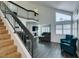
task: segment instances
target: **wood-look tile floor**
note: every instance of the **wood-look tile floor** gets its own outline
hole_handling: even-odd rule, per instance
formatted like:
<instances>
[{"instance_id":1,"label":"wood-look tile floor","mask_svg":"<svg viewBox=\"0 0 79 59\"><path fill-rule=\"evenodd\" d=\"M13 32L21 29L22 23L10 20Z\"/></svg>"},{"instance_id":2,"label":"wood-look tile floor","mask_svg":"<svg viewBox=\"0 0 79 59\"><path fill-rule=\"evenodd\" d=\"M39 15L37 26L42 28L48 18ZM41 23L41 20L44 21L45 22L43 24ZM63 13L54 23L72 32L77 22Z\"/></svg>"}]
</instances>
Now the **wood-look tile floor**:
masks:
<instances>
[{"instance_id":1,"label":"wood-look tile floor","mask_svg":"<svg viewBox=\"0 0 79 59\"><path fill-rule=\"evenodd\" d=\"M39 42L38 38L37 41L35 38L34 40L34 44L33 48L34 46L33 51L33 57L36 58L77 58L79 56L75 55L77 56L73 56L65 52L61 53L60 44L56 43L51 43L43 42Z\"/></svg>"}]
</instances>

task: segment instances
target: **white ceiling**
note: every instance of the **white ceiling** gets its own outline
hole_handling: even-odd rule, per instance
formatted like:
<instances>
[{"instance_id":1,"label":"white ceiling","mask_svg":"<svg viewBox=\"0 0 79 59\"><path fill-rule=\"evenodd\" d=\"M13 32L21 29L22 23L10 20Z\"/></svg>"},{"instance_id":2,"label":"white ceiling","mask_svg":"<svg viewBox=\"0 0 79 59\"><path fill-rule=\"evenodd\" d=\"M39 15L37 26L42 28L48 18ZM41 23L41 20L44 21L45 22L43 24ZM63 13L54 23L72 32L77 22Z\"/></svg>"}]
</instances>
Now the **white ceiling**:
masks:
<instances>
[{"instance_id":1,"label":"white ceiling","mask_svg":"<svg viewBox=\"0 0 79 59\"><path fill-rule=\"evenodd\" d=\"M37 3L38 4L47 6L52 7L59 9L60 9L72 12L73 10L74 12L74 10L77 6L79 2L79 1L35 1L32 3Z\"/></svg>"}]
</instances>

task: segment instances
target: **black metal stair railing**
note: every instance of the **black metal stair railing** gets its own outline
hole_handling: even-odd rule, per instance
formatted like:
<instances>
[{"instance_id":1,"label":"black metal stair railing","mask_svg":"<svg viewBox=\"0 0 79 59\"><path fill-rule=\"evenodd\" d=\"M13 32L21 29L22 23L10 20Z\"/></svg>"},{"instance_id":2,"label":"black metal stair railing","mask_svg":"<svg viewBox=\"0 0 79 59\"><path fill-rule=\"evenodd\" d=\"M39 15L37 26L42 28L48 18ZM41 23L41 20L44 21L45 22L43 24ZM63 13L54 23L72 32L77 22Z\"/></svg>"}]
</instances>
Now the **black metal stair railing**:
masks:
<instances>
[{"instance_id":1,"label":"black metal stair railing","mask_svg":"<svg viewBox=\"0 0 79 59\"><path fill-rule=\"evenodd\" d=\"M9 9L5 3L4 2L0 2L0 8L3 13L12 27L14 30L14 32L18 34L18 35L21 39L23 43L33 58L33 41L34 37L33 36L27 28L26 26L25 28L25 26L18 18L16 14L17 13L15 13ZM29 10L29 12L30 12L30 11Z\"/></svg>"}]
</instances>

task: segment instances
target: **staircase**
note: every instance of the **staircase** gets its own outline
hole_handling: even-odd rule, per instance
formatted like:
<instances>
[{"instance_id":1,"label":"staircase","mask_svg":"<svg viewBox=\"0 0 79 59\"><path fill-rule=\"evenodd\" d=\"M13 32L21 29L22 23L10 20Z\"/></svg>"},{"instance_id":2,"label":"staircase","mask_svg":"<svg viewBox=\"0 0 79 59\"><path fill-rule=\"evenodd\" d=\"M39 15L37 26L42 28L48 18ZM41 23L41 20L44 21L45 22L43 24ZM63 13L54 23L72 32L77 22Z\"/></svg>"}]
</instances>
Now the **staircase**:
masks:
<instances>
[{"instance_id":1,"label":"staircase","mask_svg":"<svg viewBox=\"0 0 79 59\"><path fill-rule=\"evenodd\" d=\"M17 11L12 11L9 7L7 3L10 3L11 5L14 5L16 7L22 10L23 12L27 12L25 13L27 15L27 18L30 18L31 19L31 18L35 18L39 14L32 10L28 10L28 9L26 9L12 2L11 1L5 2L2 1L0 2L0 12L1 12L1 15L0 16L4 17L2 18L4 22L2 22L1 18L0 18L0 57L6 57L7 58L7 57L14 57L15 58L17 57L19 58L19 57L30 58L33 57L33 55L34 53L33 53L33 39L34 39L34 37L31 32L29 31L29 29L25 26L24 23L21 21L21 19L18 18L18 14L20 14L20 13L18 13ZM19 50L17 49L17 47L14 45L14 42L18 46ZM8 27L7 27L4 25L4 22L5 22L5 24L7 24L8 25ZM11 31L10 29L8 29L10 26L12 30L12 32ZM12 40L13 38L16 38L14 40ZM7 28L8 30L5 29ZM7 31L10 30L9 32ZM18 10L19 12L20 10ZM28 44L28 42L30 43ZM18 51L20 51L20 53ZM9 26L9 25L11 25ZM9 33L10 32L10 34ZM14 32L16 32L14 33ZM13 33L11 34L11 33ZM13 36L11 37L11 36ZM29 40L27 41L27 40ZM13 35L14 34L14 35ZM12 38L12 39L11 38ZM18 50L18 51L17 50Z\"/></svg>"},{"instance_id":2,"label":"staircase","mask_svg":"<svg viewBox=\"0 0 79 59\"><path fill-rule=\"evenodd\" d=\"M8 32L8 30L6 30L6 26L4 26L4 24L0 18L0 57L3 58L20 58L21 56L21 54L17 51L17 47L18 46L14 45L14 40L11 39L11 36Z\"/></svg>"}]
</instances>

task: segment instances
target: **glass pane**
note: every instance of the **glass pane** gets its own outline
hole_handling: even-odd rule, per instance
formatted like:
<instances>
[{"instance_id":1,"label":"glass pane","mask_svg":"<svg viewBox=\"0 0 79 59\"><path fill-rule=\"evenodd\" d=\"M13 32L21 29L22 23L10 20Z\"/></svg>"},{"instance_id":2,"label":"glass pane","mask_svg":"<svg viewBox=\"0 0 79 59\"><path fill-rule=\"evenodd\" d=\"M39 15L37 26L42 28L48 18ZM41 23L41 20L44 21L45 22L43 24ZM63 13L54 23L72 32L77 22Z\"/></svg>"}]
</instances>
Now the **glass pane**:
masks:
<instances>
[{"instance_id":1,"label":"glass pane","mask_svg":"<svg viewBox=\"0 0 79 59\"><path fill-rule=\"evenodd\" d=\"M76 38L77 36L77 29L73 30L73 34Z\"/></svg>"},{"instance_id":2,"label":"glass pane","mask_svg":"<svg viewBox=\"0 0 79 59\"><path fill-rule=\"evenodd\" d=\"M16 12L17 12L17 6L14 5L10 3L7 4L8 8L10 8L11 11Z\"/></svg>"},{"instance_id":3,"label":"glass pane","mask_svg":"<svg viewBox=\"0 0 79 59\"><path fill-rule=\"evenodd\" d=\"M77 22L74 22L73 25L73 34L76 38L77 36Z\"/></svg>"},{"instance_id":4,"label":"glass pane","mask_svg":"<svg viewBox=\"0 0 79 59\"><path fill-rule=\"evenodd\" d=\"M19 16L26 18L28 17L28 12L18 7L18 13L17 11L18 15Z\"/></svg>"},{"instance_id":5,"label":"glass pane","mask_svg":"<svg viewBox=\"0 0 79 59\"><path fill-rule=\"evenodd\" d=\"M62 34L62 30L56 30L56 34Z\"/></svg>"},{"instance_id":6,"label":"glass pane","mask_svg":"<svg viewBox=\"0 0 79 59\"><path fill-rule=\"evenodd\" d=\"M63 30L68 30L66 29L70 30L71 26L71 24L65 24L67 25L63 25Z\"/></svg>"},{"instance_id":7,"label":"glass pane","mask_svg":"<svg viewBox=\"0 0 79 59\"><path fill-rule=\"evenodd\" d=\"M56 25L56 28L57 30L60 29L62 30L62 25Z\"/></svg>"},{"instance_id":8,"label":"glass pane","mask_svg":"<svg viewBox=\"0 0 79 59\"><path fill-rule=\"evenodd\" d=\"M50 27L42 27L42 32L50 32Z\"/></svg>"},{"instance_id":9,"label":"glass pane","mask_svg":"<svg viewBox=\"0 0 79 59\"><path fill-rule=\"evenodd\" d=\"M63 30L63 34L70 34L70 29L68 30Z\"/></svg>"},{"instance_id":10,"label":"glass pane","mask_svg":"<svg viewBox=\"0 0 79 59\"><path fill-rule=\"evenodd\" d=\"M77 29L77 22L74 22L73 25L73 29Z\"/></svg>"},{"instance_id":11,"label":"glass pane","mask_svg":"<svg viewBox=\"0 0 79 59\"><path fill-rule=\"evenodd\" d=\"M60 13L56 13L56 21L62 21L71 20L71 16L69 15L64 14Z\"/></svg>"},{"instance_id":12,"label":"glass pane","mask_svg":"<svg viewBox=\"0 0 79 59\"><path fill-rule=\"evenodd\" d=\"M62 25L56 25L56 34L62 34Z\"/></svg>"}]
</instances>

